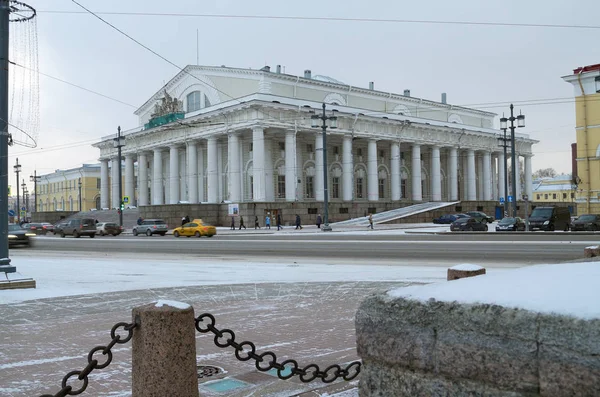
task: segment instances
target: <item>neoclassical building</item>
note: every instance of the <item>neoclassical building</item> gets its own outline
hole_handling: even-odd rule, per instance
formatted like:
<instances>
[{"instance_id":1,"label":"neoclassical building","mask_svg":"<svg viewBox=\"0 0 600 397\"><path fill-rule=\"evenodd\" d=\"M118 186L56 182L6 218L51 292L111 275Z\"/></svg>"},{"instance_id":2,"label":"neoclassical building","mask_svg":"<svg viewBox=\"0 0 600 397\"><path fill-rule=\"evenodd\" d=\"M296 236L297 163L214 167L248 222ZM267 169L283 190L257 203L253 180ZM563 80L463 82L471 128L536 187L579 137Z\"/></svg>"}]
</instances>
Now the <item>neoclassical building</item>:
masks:
<instances>
[{"instance_id":1,"label":"neoclassical building","mask_svg":"<svg viewBox=\"0 0 600 397\"><path fill-rule=\"evenodd\" d=\"M101 209L100 204L100 164L84 164L80 167L63 170L56 170L55 172L43 175L39 175L39 181L37 184L37 191L35 195L36 208L36 212L69 211L87 211L91 209Z\"/></svg>"},{"instance_id":2,"label":"neoclassical building","mask_svg":"<svg viewBox=\"0 0 600 397\"><path fill-rule=\"evenodd\" d=\"M401 94L376 90L371 82L368 88L353 87L326 76L313 75L307 70L302 77L284 74L279 66L272 72L268 66L258 70L225 67L187 66L136 111L140 126L124 132L124 195L140 206L182 203L261 202L289 202L324 201L323 166L327 167L330 202L424 201L497 200L504 189L504 156L498 140L501 132L492 128L495 114L448 104L444 93L441 103L412 97L407 89ZM113 133L94 145L100 150L101 174L101 208L118 207L118 160ZM532 145L537 142L524 134L516 134L516 155L524 157L525 177L523 194L532 195L531 167ZM327 165L323 164L323 129L311 127L311 115L321 115L324 102L329 116L337 116L337 128L327 130Z\"/></svg>"}]
</instances>

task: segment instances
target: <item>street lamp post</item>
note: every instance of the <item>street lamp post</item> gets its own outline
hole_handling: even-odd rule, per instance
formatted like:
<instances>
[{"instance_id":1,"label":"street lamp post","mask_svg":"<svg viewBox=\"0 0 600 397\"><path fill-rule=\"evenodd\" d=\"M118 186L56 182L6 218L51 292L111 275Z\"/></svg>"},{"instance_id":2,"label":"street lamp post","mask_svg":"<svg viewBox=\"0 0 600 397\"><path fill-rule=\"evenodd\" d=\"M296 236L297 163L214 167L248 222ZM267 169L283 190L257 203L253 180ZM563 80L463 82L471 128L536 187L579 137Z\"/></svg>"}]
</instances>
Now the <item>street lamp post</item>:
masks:
<instances>
[{"instance_id":1,"label":"street lamp post","mask_svg":"<svg viewBox=\"0 0 600 397\"><path fill-rule=\"evenodd\" d=\"M322 121L321 125L323 137L323 146L322 150L323 156L323 174L324 182L323 180L324 194L324 217L322 231L333 231L329 224L328 213L328 183L327 148L326 131L328 127L326 121L330 119L330 124L329 128L333 129L337 128L337 116L326 116L326 104L322 103L322 115L320 116L315 114L311 116L311 126L314 128L320 127L318 121Z\"/></svg>"},{"instance_id":2,"label":"street lamp post","mask_svg":"<svg viewBox=\"0 0 600 397\"><path fill-rule=\"evenodd\" d=\"M500 120L500 127L506 134L507 126L507 121L510 121L511 139L511 172L512 180L511 193L513 198L512 211L512 216L515 217L517 216L517 208L516 186L517 182L516 167L515 135L515 128L514 121L517 120L517 127L521 128L525 126L525 116L521 114L515 117L513 112L514 108L513 104L510 105L510 118L502 117ZM506 175L506 169L505 172Z\"/></svg>"},{"instance_id":3,"label":"street lamp post","mask_svg":"<svg viewBox=\"0 0 600 397\"><path fill-rule=\"evenodd\" d=\"M27 211L27 202L26 200L27 186L25 183L24 179L23 178L21 186L23 195L23 208L25 208L25 217L26 218ZM27 220L25 219L25 221ZM20 211L20 208L19 209Z\"/></svg>"},{"instance_id":4,"label":"street lamp post","mask_svg":"<svg viewBox=\"0 0 600 397\"><path fill-rule=\"evenodd\" d=\"M503 162L504 172L504 192L501 193L504 195L503 212L503 217L508 216L508 210L509 206L508 199L508 165L507 148L508 146L507 142L508 140L506 134L506 127L503 130L503 137L499 138L500 141L502 141L501 145L503 148L504 158Z\"/></svg>"},{"instance_id":5,"label":"street lamp post","mask_svg":"<svg viewBox=\"0 0 600 397\"><path fill-rule=\"evenodd\" d=\"M18 162L18 158L16 159L16 163L14 166L14 170L16 174L16 181L17 201L16 205L17 219L17 223L20 223L20 205L19 186L19 182L18 184L19 178L19 174L21 171L21 166Z\"/></svg>"},{"instance_id":6,"label":"street lamp post","mask_svg":"<svg viewBox=\"0 0 600 397\"><path fill-rule=\"evenodd\" d=\"M37 182L42 180L40 176L37 176L37 172L38 171L34 170L34 174L30 176L30 181L33 182L34 182L34 208L33 212L37 212Z\"/></svg>"},{"instance_id":7,"label":"street lamp post","mask_svg":"<svg viewBox=\"0 0 600 397\"><path fill-rule=\"evenodd\" d=\"M79 210L81 213L82 209L82 182L80 177L78 181L79 199Z\"/></svg>"},{"instance_id":8,"label":"street lamp post","mask_svg":"<svg viewBox=\"0 0 600 397\"><path fill-rule=\"evenodd\" d=\"M118 209L119 217L119 224L122 228L123 224L123 207L122 184L122 150L124 138L121 134L121 129L118 125L118 132L117 137L113 139L113 143L114 147L118 149L118 175L119 205Z\"/></svg>"}]
</instances>

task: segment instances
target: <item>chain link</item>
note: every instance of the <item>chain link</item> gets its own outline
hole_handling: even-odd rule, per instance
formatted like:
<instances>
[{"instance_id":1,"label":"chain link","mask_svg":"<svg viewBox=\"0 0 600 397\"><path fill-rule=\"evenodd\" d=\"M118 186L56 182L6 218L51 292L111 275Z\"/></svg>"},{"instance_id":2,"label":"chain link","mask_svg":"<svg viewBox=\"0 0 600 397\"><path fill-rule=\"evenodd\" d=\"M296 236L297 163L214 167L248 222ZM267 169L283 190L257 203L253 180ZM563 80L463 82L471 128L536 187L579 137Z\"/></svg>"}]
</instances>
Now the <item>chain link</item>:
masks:
<instances>
[{"instance_id":1,"label":"chain link","mask_svg":"<svg viewBox=\"0 0 600 397\"><path fill-rule=\"evenodd\" d=\"M63 377L61 385L61 390L54 394L45 394L39 397L64 397L70 395L78 395L84 392L89 384L88 375L95 369L102 369L108 366L112 361L113 355L111 349L117 344L124 344L130 341L133 335L133 330L137 325L134 323L119 322L113 326L110 333L112 339L107 346L98 346L93 348L88 355L88 364L82 371L71 371ZM70 383L70 379L75 377L83 383L77 390ZM104 362L100 363L94 356L97 352L101 352L106 358ZM123 340L117 332L120 327L129 333Z\"/></svg>"},{"instance_id":2,"label":"chain link","mask_svg":"<svg viewBox=\"0 0 600 397\"><path fill-rule=\"evenodd\" d=\"M299 365L297 361L291 359L278 363L275 353L268 351L261 354L256 354L256 346L251 341L244 341L240 343L235 341L235 334L232 330L226 329L220 330L215 326L216 322L215 317L209 313L203 313L195 319L195 328L201 333L206 333L210 332L215 335L214 340L215 345L221 348L234 347L236 358L241 361L255 360L255 366L260 371L265 372L275 368L279 379L286 380L298 375L301 381L305 383L311 382L318 378L325 383L331 383L342 377L346 381L352 380L358 376L361 370L361 361L355 361L349 364L344 368L337 364L332 365L321 371L320 367L316 364L310 364L302 368ZM289 374L283 375L285 370L289 370Z\"/></svg>"}]
</instances>

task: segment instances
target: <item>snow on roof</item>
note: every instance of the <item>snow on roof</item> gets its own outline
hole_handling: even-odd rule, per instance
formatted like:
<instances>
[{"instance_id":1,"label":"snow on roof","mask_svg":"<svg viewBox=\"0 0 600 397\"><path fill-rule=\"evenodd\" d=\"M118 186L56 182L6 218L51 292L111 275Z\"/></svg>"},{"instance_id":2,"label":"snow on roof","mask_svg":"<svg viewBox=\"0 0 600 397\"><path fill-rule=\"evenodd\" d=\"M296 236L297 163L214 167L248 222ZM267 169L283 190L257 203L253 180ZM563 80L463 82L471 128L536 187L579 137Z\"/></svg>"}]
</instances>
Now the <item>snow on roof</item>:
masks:
<instances>
[{"instance_id":1,"label":"snow on roof","mask_svg":"<svg viewBox=\"0 0 600 397\"><path fill-rule=\"evenodd\" d=\"M461 264L453 266L449 268L453 270L464 271L476 271L484 269L483 267L478 265L472 264Z\"/></svg>"},{"instance_id":2,"label":"snow on roof","mask_svg":"<svg viewBox=\"0 0 600 397\"><path fill-rule=\"evenodd\" d=\"M454 281L394 289L388 292L388 296L423 301L433 299L447 302L456 301L460 303L473 304L479 303L492 304L544 313L551 313L576 317L584 319L600 319L600 289L598 285L600 281L600 265L596 262L530 266L506 272L461 279Z\"/></svg>"},{"instance_id":3,"label":"snow on roof","mask_svg":"<svg viewBox=\"0 0 600 397\"><path fill-rule=\"evenodd\" d=\"M568 184L540 184L542 185L534 186L533 191L536 192L542 192L559 191L563 191L572 190L573 186L574 185Z\"/></svg>"}]
</instances>

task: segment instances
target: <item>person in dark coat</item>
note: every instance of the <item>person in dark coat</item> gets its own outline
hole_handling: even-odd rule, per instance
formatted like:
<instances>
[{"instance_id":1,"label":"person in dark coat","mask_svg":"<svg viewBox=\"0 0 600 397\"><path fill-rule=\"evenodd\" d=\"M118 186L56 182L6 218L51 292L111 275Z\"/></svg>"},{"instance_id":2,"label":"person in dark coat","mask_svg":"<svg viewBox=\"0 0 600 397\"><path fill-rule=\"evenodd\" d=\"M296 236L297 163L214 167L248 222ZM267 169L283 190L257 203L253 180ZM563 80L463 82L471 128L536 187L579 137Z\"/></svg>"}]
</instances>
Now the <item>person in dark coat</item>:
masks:
<instances>
[{"instance_id":1,"label":"person in dark coat","mask_svg":"<svg viewBox=\"0 0 600 397\"><path fill-rule=\"evenodd\" d=\"M183 226L186 222L186 218L185 216L181 218L181 226Z\"/></svg>"},{"instance_id":2,"label":"person in dark coat","mask_svg":"<svg viewBox=\"0 0 600 397\"><path fill-rule=\"evenodd\" d=\"M296 230L298 229L302 229L303 227L301 225L301 219L299 215L297 213L296 215L296 221L295 219L296 226Z\"/></svg>"},{"instance_id":3,"label":"person in dark coat","mask_svg":"<svg viewBox=\"0 0 600 397\"><path fill-rule=\"evenodd\" d=\"M143 218L140 216L137 220L137 225L141 225L143 221Z\"/></svg>"},{"instance_id":4,"label":"person in dark coat","mask_svg":"<svg viewBox=\"0 0 600 397\"><path fill-rule=\"evenodd\" d=\"M185 222L188 223L190 222L190 218L187 214L185 217Z\"/></svg>"},{"instance_id":5,"label":"person in dark coat","mask_svg":"<svg viewBox=\"0 0 600 397\"><path fill-rule=\"evenodd\" d=\"M258 229L260 229L258 216L255 216L255 230Z\"/></svg>"},{"instance_id":6,"label":"person in dark coat","mask_svg":"<svg viewBox=\"0 0 600 397\"><path fill-rule=\"evenodd\" d=\"M230 230L235 230L235 219L232 215L231 219L231 223Z\"/></svg>"},{"instance_id":7,"label":"person in dark coat","mask_svg":"<svg viewBox=\"0 0 600 397\"><path fill-rule=\"evenodd\" d=\"M283 228L282 225L282 219L281 214L277 214L276 222L277 224L277 230L279 230Z\"/></svg>"},{"instance_id":8,"label":"person in dark coat","mask_svg":"<svg viewBox=\"0 0 600 397\"><path fill-rule=\"evenodd\" d=\"M240 216L240 219L239 230L243 229L242 228L242 226L245 230L246 228L245 224L244 226L243 216Z\"/></svg>"},{"instance_id":9,"label":"person in dark coat","mask_svg":"<svg viewBox=\"0 0 600 397\"><path fill-rule=\"evenodd\" d=\"M316 224L318 229L319 227L319 230L322 222L322 219L320 214L319 213L316 219Z\"/></svg>"}]
</instances>

